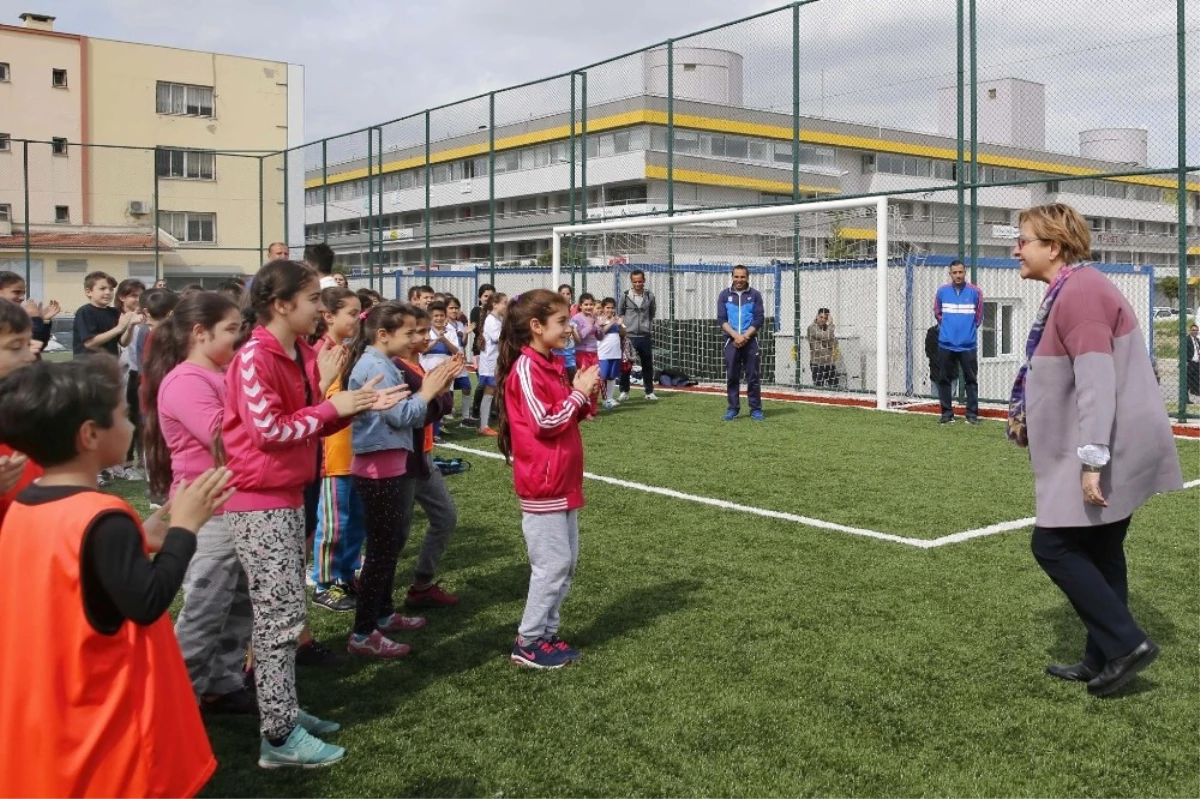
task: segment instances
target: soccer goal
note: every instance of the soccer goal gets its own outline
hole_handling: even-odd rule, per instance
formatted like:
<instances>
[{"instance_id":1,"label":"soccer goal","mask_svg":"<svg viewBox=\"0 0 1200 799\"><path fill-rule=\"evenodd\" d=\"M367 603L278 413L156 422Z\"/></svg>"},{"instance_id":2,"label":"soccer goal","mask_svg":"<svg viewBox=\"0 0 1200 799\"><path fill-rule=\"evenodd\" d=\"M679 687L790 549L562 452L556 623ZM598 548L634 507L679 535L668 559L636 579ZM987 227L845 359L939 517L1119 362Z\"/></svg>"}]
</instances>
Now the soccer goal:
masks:
<instances>
[{"instance_id":1,"label":"soccer goal","mask_svg":"<svg viewBox=\"0 0 1200 799\"><path fill-rule=\"evenodd\" d=\"M750 270L750 285L762 294L765 320L760 334L762 386L871 398L879 409L894 407L930 391L930 385L914 377L914 344L920 361L925 360L921 347L928 323L912 313L913 283L909 268L920 252L910 243L894 240L895 224L890 229L887 197L869 197L713 211L679 211L673 216L645 216L653 206L613 207L588 212L599 221L553 227L551 284L573 283L577 296L586 290L600 300L608 295L618 299L630 286L630 274L641 270L657 302L654 342L656 367L673 366L703 382L722 383L726 377L722 355L723 335L716 321L717 294L729 285L733 265L744 265Z\"/></svg>"}]
</instances>

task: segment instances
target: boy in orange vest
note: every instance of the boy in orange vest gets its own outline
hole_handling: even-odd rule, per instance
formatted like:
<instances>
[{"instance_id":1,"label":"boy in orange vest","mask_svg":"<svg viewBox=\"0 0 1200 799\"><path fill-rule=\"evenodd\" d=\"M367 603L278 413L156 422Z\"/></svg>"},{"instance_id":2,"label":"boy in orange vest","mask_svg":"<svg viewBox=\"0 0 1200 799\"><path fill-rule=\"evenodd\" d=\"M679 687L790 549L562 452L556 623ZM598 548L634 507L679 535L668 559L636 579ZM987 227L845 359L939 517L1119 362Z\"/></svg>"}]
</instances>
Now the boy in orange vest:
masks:
<instances>
[{"instance_id":1,"label":"boy in orange vest","mask_svg":"<svg viewBox=\"0 0 1200 799\"><path fill-rule=\"evenodd\" d=\"M0 440L42 465L42 479L18 493L0 528L0 563L21 563L21 578L0 583L0 636L0 750L11 767L0 768L0 796L194 796L210 778L216 765L167 612L196 547L195 533L230 496L228 470L208 470L188 486L181 485L170 506L171 526L163 522L164 509L143 523L124 500L97 491L97 474L123 461L133 434L116 359L102 354L65 363L40 362L12 372L0 384Z\"/></svg>"}]
</instances>

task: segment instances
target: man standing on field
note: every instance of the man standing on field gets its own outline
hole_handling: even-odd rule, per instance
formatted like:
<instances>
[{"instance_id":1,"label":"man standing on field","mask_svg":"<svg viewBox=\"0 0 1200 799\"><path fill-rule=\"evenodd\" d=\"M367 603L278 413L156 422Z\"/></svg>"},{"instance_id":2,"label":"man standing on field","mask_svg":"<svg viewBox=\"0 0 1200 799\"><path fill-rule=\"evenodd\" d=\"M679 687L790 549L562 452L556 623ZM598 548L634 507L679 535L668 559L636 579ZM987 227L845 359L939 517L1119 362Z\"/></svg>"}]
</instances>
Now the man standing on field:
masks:
<instances>
[{"instance_id":1,"label":"man standing on field","mask_svg":"<svg viewBox=\"0 0 1200 799\"><path fill-rule=\"evenodd\" d=\"M617 314L624 322L627 339L639 358L642 370L645 399L649 401L657 400L654 390L653 363L653 325L656 315L656 301L653 293L645 288L645 272L639 269L632 272L630 276L631 288L620 297ZM617 400L624 401L629 390L629 373L621 374L621 392Z\"/></svg>"},{"instance_id":2,"label":"man standing on field","mask_svg":"<svg viewBox=\"0 0 1200 799\"><path fill-rule=\"evenodd\" d=\"M739 391L742 372L746 375L748 403L753 421L764 421L760 393L760 371L761 353L757 335L766 320L762 296L757 290L749 287L749 271L745 265L736 265L732 271L732 286L721 291L717 303L717 319L725 335L723 354L727 370L727 392L728 406L722 421L733 421L740 413Z\"/></svg>"},{"instance_id":3,"label":"man standing on field","mask_svg":"<svg viewBox=\"0 0 1200 799\"><path fill-rule=\"evenodd\" d=\"M950 283L940 286L935 297L934 313L939 323L938 354L939 375L938 388L941 411L940 424L948 424L954 421L951 392L951 383L960 367L966 390L966 421L970 424L978 424L977 358L976 354L978 330L983 320L983 295L979 287L967 282L965 265L957 259L949 265Z\"/></svg>"}]
</instances>

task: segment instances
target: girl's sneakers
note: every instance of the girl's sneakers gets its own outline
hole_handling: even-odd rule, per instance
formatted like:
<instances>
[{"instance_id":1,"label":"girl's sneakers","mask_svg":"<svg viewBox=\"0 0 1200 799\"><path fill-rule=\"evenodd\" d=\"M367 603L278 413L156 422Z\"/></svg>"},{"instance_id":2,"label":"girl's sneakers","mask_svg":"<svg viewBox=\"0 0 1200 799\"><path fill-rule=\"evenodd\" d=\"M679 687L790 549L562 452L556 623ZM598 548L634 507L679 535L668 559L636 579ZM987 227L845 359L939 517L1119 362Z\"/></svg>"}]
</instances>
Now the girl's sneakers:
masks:
<instances>
[{"instance_id":1,"label":"girl's sneakers","mask_svg":"<svg viewBox=\"0 0 1200 799\"><path fill-rule=\"evenodd\" d=\"M492 437L498 437L499 433L495 430L489 426L482 428L479 432L480 435Z\"/></svg>"},{"instance_id":2,"label":"girl's sneakers","mask_svg":"<svg viewBox=\"0 0 1200 799\"><path fill-rule=\"evenodd\" d=\"M377 621L377 630L382 633L410 632L422 629L427 625L427 619L415 616L411 617L402 615L398 613L394 613L387 617Z\"/></svg>"},{"instance_id":3,"label":"girl's sneakers","mask_svg":"<svg viewBox=\"0 0 1200 799\"><path fill-rule=\"evenodd\" d=\"M279 747L273 746L267 738L261 739L259 766L268 769L284 767L317 768L334 764L344 758L346 749L326 743L310 734L304 727L297 723L286 740Z\"/></svg>"},{"instance_id":4,"label":"girl's sneakers","mask_svg":"<svg viewBox=\"0 0 1200 799\"><path fill-rule=\"evenodd\" d=\"M409 654L411 649L408 645L397 643L383 635L379 630L375 630L368 637L353 633L349 639L347 650L352 655L382 659L395 659L403 657Z\"/></svg>"},{"instance_id":5,"label":"girl's sneakers","mask_svg":"<svg viewBox=\"0 0 1200 799\"><path fill-rule=\"evenodd\" d=\"M408 588L404 604L406 608L414 609L448 607L455 605L459 602L459 598L441 589L440 583L433 583L426 587L418 589L414 584Z\"/></svg>"},{"instance_id":6,"label":"girl's sneakers","mask_svg":"<svg viewBox=\"0 0 1200 799\"><path fill-rule=\"evenodd\" d=\"M527 646L522 645L519 638L514 644L510 657L510 661L522 667L543 670L548 670L561 668L573 662L566 653L546 639L540 639Z\"/></svg>"}]
</instances>

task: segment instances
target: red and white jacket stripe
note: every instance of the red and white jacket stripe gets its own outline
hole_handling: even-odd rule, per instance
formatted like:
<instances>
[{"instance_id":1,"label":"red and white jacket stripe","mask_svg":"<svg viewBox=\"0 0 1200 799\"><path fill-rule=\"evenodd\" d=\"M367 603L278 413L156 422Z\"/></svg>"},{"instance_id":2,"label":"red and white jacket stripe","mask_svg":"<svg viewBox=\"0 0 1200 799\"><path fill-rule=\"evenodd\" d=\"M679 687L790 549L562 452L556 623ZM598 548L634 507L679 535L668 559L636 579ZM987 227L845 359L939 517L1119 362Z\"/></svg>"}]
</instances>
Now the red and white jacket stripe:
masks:
<instances>
[{"instance_id":1,"label":"red and white jacket stripe","mask_svg":"<svg viewBox=\"0 0 1200 799\"><path fill-rule=\"evenodd\" d=\"M321 438L345 427L351 419L341 419L332 403L324 400L312 406L306 400L305 382L312 398L320 400L319 377L313 350L304 340L295 341L303 369L295 358L284 352L279 340L263 327L256 327L226 372L226 399L222 432L227 465L234 474L233 483L237 491L224 508L231 513L303 507L303 488L316 479L317 453Z\"/></svg>"},{"instance_id":2,"label":"red and white jacket stripe","mask_svg":"<svg viewBox=\"0 0 1200 799\"><path fill-rule=\"evenodd\" d=\"M511 435L515 491L520 499L522 511L529 513L553 513L574 510L583 506L583 446L578 424L588 406L588 397L570 387L562 360L543 355L526 346L504 381L505 410Z\"/></svg>"}]
</instances>

